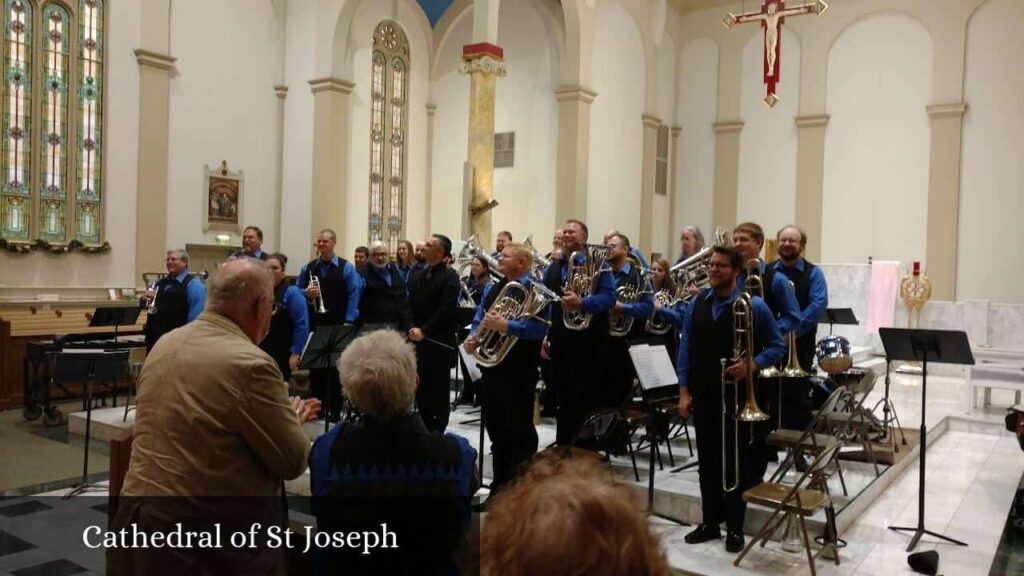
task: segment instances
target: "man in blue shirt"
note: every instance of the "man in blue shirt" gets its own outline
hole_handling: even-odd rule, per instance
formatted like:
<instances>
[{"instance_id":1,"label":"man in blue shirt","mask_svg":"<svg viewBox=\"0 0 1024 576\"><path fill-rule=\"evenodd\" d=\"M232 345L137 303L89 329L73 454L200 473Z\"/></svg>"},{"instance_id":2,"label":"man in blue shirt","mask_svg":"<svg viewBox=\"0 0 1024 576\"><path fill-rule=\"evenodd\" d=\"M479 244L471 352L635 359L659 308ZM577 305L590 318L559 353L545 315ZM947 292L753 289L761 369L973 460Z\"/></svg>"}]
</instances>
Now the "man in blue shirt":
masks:
<instances>
[{"instance_id":1,"label":"man in blue shirt","mask_svg":"<svg viewBox=\"0 0 1024 576\"><path fill-rule=\"evenodd\" d=\"M274 305L272 311L269 333L259 345L261 349L268 353L277 363L284 380L288 381L292 371L297 369L299 360L308 339L309 331L308 309L306 299L301 290L283 279L288 259L284 254L275 253L267 255L267 263L273 277L274 285Z\"/></svg>"},{"instance_id":2,"label":"man in blue shirt","mask_svg":"<svg viewBox=\"0 0 1024 576\"><path fill-rule=\"evenodd\" d=\"M609 249L607 262L616 287L617 300L610 315L611 327L616 332L610 333L607 368L604 373L604 396L601 407L618 407L628 399L636 374L629 352L629 345L640 339L646 339L644 324L654 313L654 301L648 281L641 283L642 273L639 266L633 266L639 259L630 259L632 252L629 238L617 232L609 238L606 244ZM632 290L636 295L634 301L623 301L619 290Z\"/></svg>"},{"instance_id":3,"label":"man in blue shirt","mask_svg":"<svg viewBox=\"0 0 1024 576\"><path fill-rule=\"evenodd\" d=\"M248 257L254 258L262 260L267 260L268 254L261 250L264 237L263 232L258 226L248 226L243 230L242 239L242 249L232 254L231 258Z\"/></svg>"},{"instance_id":4,"label":"man in blue shirt","mask_svg":"<svg viewBox=\"0 0 1024 576\"><path fill-rule=\"evenodd\" d=\"M532 256L523 245L507 242L503 248L498 263L499 270L504 276L500 283L487 285L473 320L471 336L464 342L467 352L474 353L479 343L478 336L483 329L495 336L517 339L501 362L491 367L480 366L484 377L480 390L484 422L492 443L494 479L491 485L492 495L507 486L530 460L538 448L538 436L533 424L533 410L539 364L541 343L547 331L545 320L549 317L549 307L545 306L539 313L540 318L523 315L510 318L490 311L502 290L511 282L517 282L529 292L533 290L531 286Z\"/></svg>"},{"instance_id":5,"label":"man in blue shirt","mask_svg":"<svg viewBox=\"0 0 1024 576\"><path fill-rule=\"evenodd\" d=\"M196 319L203 310L206 299L206 291L201 280L188 272L188 253L182 249L172 249L167 252L165 262L167 274L158 280L143 296L140 301L140 306L148 306L147 320L144 329L147 351L151 349L163 335Z\"/></svg>"},{"instance_id":6,"label":"man in blue shirt","mask_svg":"<svg viewBox=\"0 0 1024 576\"><path fill-rule=\"evenodd\" d=\"M753 424L735 421L732 406L746 403L746 379L753 377L760 368L776 364L785 353L785 346L773 314L759 296L750 298L749 318L753 335L754 349L736 357L733 347L734 331L734 305L743 292L737 281L743 262L739 252L730 247L714 246L708 271L710 286L691 300L686 312L678 351L677 372L680 388L679 412L686 419L692 412L696 432L699 463L699 479L702 503L702 523L685 537L686 543L695 544L721 538L719 524L725 521L727 530L726 550L735 554L744 548L743 527L746 505L742 498L743 491L762 481L766 466L762 435ZM729 493L723 490L723 467L727 467L729 483L736 481L737 488ZM739 470L732 470L734 439L738 433ZM724 435L722 427L722 402L729 410ZM722 463L723 434L729 454ZM737 382L736 386L723 386L723 379ZM764 394L757 394L759 403Z\"/></svg>"},{"instance_id":7,"label":"man in blue shirt","mask_svg":"<svg viewBox=\"0 0 1024 576\"><path fill-rule=\"evenodd\" d=\"M559 392L559 410L556 438L558 445L569 446L589 414L599 408L601 400L600 388L607 355L609 332L608 312L615 306L615 288L612 276L603 262L593 262L596 278L587 279L588 287L596 284L589 294L577 294L567 283L572 255L576 251L583 252L571 263L572 267L582 266L586 261L588 231L586 225L578 220L568 220L563 228L563 258L552 262L545 271L544 284L551 290L562 296L561 302L552 307L552 323L548 339L548 350ZM580 330L578 324L566 323L566 314L589 319L588 325Z\"/></svg>"},{"instance_id":8,"label":"man in blue shirt","mask_svg":"<svg viewBox=\"0 0 1024 576\"><path fill-rule=\"evenodd\" d=\"M296 286L303 291L310 302L310 324L313 331L322 326L353 324L358 318L362 282L353 264L335 254L336 234L332 229L323 229L317 234L315 246L319 256L303 266L296 279ZM340 381L336 370L329 368L310 370L311 393L321 400L326 408L327 418L337 418L340 411L341 400ZM321 298L326 312L319 313L314 303ZM319 290L311 284L311 276L318 278ZM330 403L326 400L330 389Z\"/></svg>"},{"instance_id":9,"label":"man in blue shirt","mask_svg":"<svg viewBox=\"0 0 1024 576\"><path fill-rule=\"evenodd\" d=\"M793 283L795 295L800 309L799 322L794 328L796 339L796 352L799 364L805 371L811 368L815 351L817 323L828 305L828 290L825 277L820 268L807 261L802 257L806 244L806 234L799 226L789 225L779 230L777 237L779 259L768 266L766 278L774 284L774 276L780 276ZM808 395L809 379L801 378L785 382L782 390L783 416L783 428L802 430L806 428L811 418L811 404Z\"/></svg>"}]
</instances>

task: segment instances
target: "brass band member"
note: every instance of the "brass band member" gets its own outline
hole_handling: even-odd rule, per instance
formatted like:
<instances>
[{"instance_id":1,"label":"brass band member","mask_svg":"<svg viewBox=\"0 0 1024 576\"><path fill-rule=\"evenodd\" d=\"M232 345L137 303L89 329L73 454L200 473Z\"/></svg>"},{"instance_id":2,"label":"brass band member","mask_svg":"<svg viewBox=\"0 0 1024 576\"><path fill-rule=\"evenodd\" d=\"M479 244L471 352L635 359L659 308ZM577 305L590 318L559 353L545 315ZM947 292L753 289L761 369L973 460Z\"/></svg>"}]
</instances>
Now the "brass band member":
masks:
<instances>
[{"instance_id":1,"label":"brass band member","mask_svg":"<svg viewBox=\"0 0 1024 576\"><path fill-rule=\"evenodd\" d=\"M752 297L750 314L754 333L753 365L749 367L747 358L733 358L733 305L744 289L736 283L744 260L732 247L714 246L709 267L709 287L689 302L680 339L677 371L680 387L679 411L684 418L692 413L697 440L702 511L702 523L684 538L687 543L694 544L720 538L720 523L726 522L726 551L738 553L744 546L743 527L746 505L742 498L743 491L761 482L766 468L761 436L751 433L750 424L736 421L731 414L726 418L726 447L732 451L735 434L739 434L739 470L732 470L733 458L729 457L725 463L729 477L738 479L738 487L729 493L723 490L722 433L723 371L720 359L729 359L725 373L728 378L742 381L748 373L776 363L784 354L785 346L773 315L760 297ZM741 406L746 399L742 386L729 386L724 399L727 406L733 406L732 390L737 389Z\"/></svg>"},{"instance_id":2,"label":"brass band member","mask_svg":"<svg viewBox=\"0 0 1024 576\"><path fill-rule=\"evenodd\" d=\"M660 338L660 343L665 345L671 359L675 362L678 349L678 334L682 327L685 306L682 301L675 302L676 292L676 285L669 272L670 266L666 258L658 258L651 263L651 289L655 296L653 305L654 309L652 320L668 323L669 328ZM656 296L660 293L672 303L665 304Z\"/></svg>"},{"instance_id":3,"label":"brass band member","mask_svg":"<svg viewBox=\"0 0 1024 576\"><path fill-rule=\"evenodd\" d=\"M545 272L543 284L563 297L562 302L552 306L552 324L548 338L549 354L559 390L559 411L556 440L559 445L569 445L588 415L599 406L600 398L593 390L599 385L605 364L609 336L608 313L615 305L615 289L612 276L606 272L598 272L596 289L589 295L582 295L563 289L569 275L570 259L573 266L582 266L586 259L582 254L573 259L572 252L583 250L588 238L587 226L579 220L568 220L563 228L563 258L551 263ZM566 329L563 312L567 310L573 312L584 311L592 315L589 326L582 330Z\"/></svg>"},{"instance_id":4,"label":"brass band member","mask_svg":"<svg viewBox=\"0 0 1024 576\"><path fill-rule=\"evenodd\" d=\"M796 330L796 351L800 366L807 370L811 367L815 349L817 324L828 305L828 289L825 277L821 269L804 259L803 255L806 244L806 232L794 225L788 225L778 231L777 236L779 258L767 268L767 279L780 275L794 283L796 298L800 308L800 318ZM809 424L811 416L811 405L808 395L809 379L801 378L786 382L783 388L783 427L802 430Z\"/></svg>"},{"instance_id":5,"label":"brass band member","mask_svg":"<svg viewBox=\"0 0 1024 576\"><path fill-rule=\"evenodd\" d=\"M373 242L369 248L369 260L359 272L363 283L359 306L359 325L365 329L389 328L405 334L411 326L411 315L408 304L406 284L397 266L389 261L389 248L384 242L378 240Z\"/></svg>"},{"instance_id":6,"label":"brass band member","mask_svg":"<svg viewBox=\"0 0 1024 576\"><path fill-rule=\"evenodd\" d=\"M323 229L317 234L315 245L318 257L303 266L296 279L296 286L302 290L310 301L310 327L314 330L322 326L352 324L358 319L362 283L353 264L335 254L336 234L332 229ZM325 410L328 418L336 419L340 415L341 391L337 370L330 368L310 370L311 393L325 403ZM325 312L321 313L312 305L321 298ZM315 276L319 285L319 290L312 284L311 276ZM330 390L330 406L326 406L327 390Z\"/></svg>"},{"instance_id":7,"label":"brass band member","mask_svg":"<svg viewBox=\"0 0 1024 576\"><path fill-rule=\"evenodd\" d=\"M307 303L305 297L300 289L284 280L287 258L284 254L276 253L267 255L266 261L273 277L274 287L274 298L269 333L258 346L267 353L276 361L285 381L289 380L291 372L297 369L299 360L309 336L309 320Z\"/></svg>"},{"instance_id":8,"label":"brass band member","mask_svg":"<svg viewBox=\"0 0 1024 576\"><path fill-rule=\"evenodd\" d=\"M407 240L401 240L397 246L395 262L402 277L403 283L408 284L409 275L415 264L414 255L414 248L412 243Z\"/></svg>"},{"instance_id":9,"label":"brass band member","mask_svg":"<svg viewBox=\"0 0 1024 576\"><path fill-rule=\"evenodd\" d=\"M617 292L623 290L641 293L635 302L625 302L618 297L610 317L632 317L632 326L626 335L610 334L608 349L608 361L605 373L603 407L620 406L629 396L636 374L629 352L629 346L633 341L645 337L644 323L654 312L653 296L647 283L643 281L641 270L630 261L631 248L629 238L621 234L614 234L609 238L607 245L609 249L607 262L611 269Z\"/></svg>"},{"instance_id":10,"label":"brass band member","mask_svg":"<svg viewBox=\"0 0 1024 576\"><path fill-rule=\"evenodd\" d=\"M436 432L443 432L448 425L449 415L450 369L456 365L456 341L458 297L460 286L457 273L446 265L451 256L451 241L446 236L435 234L426 241L422 252L427 268L410 273L409 300L413 318L413 326L408 332L408 337L416 346L419 385L416 396L419 413L427 429Z\"/></svg>"},{"instance_id":11,"label":"brass band member","mask_svg":"<svg viewBox=\"0 0 1024 576\"><path fill-rule=\"evenodd\" d=\"M188 273L189 254L183 249L173 249L166 252L165 266L168 273L156 282L154 286L148 289L140 300L140 306L150 306L151 310L148 314L144 330L147 351L151 350L156 343L163 335L196 319L203 310L206 299L206 292L202 280Z\"/></svg>"},{"instance_id":12,"label":"brass band member","mask_svg":"<svg viewBox=\"0 0 1024 576\"><path fill-rule=\"evenodd\" d=\"M680 257L675 261L678 263L692 256L705 247L705 243L703 234L699 227L688 225L683 227L680 237Z\"/></svg>"},{"instance_id":13,"label":"brass band member","mask_svg":"<svg viewBox=\"0 0 1024 576\"><path fill-rule=\"evenodd\" d=\"M504 230L496 234L495 245L495 251L491 253L491 257L496 259L503 251L504 247L508 244L512 243L513 239L511 232Z\"/></svg>"},{"instance_id":14,"label":"brass band member","mask_svg":"<svg viewBox=\"0 0 1024 576\"><path fill-rule=\"evenodd\" d=\"M262 250L262 246L264 237L263 232L258 226L248 226L243 230L242 239L242 249L232 254L231 258L249 257L264 260L268 260L268 254Z\"/></svg>"},{"instance_id":15,"label":"brass band member","mask_svg":"<svg viewBox=\"0 0 1024 576\"><path fill-rule=\"evenodd\" d=\"M538 438L533 422L533 409L541 344L548 326L538 318L510 319L489 311L504 287L512 280L530 290L532 259L530 252L520 244L506 243L498 262L499 271L505 276L500 282L486 287L473 321L472 335L465 342L466 351L473 352L477 345L476 335L481 328L508 334L517 338L510 352L500 363L491 368L480 366L484 377L480 390L485 427L492 442L493 468L492 496L506 487L516 476L537 450ZM545 309L541 314L546 319L550 309Z\"/></svg>"},{"instance_id":16,"label":"brass band member","mask_svg":"<svg viewBox=\"0 0 1024 576\"><path fill-rule=\"evenodd\" d=\"M492 280L489 266L483 254L474 256L469 271L469 275L464 280L470 296L475 304L479 304L483 297L485 291L491 283Z\"/></svg>"}]
</instances>

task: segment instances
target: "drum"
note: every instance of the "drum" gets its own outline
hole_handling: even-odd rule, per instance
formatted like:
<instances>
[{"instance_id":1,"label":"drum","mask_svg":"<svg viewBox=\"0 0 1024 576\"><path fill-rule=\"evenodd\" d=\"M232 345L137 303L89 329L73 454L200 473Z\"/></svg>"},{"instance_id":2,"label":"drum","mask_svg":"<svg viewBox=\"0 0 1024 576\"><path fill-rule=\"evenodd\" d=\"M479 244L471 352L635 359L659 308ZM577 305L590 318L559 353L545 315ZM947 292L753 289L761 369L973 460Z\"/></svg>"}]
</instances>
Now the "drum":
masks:
<instances>
[{"instance_id":1,"label":"drum","mask_svg":"<svg viewBox=\"0 0 1024 576\"><path fill-rule=\"evenodd\" d=\"M817 343L816 350L816 356L819 367L827 373L834 374L846 371L852 366L853 362L850 343L845 337L833 335L824 338Z\"/></svg>"}]
</instances>

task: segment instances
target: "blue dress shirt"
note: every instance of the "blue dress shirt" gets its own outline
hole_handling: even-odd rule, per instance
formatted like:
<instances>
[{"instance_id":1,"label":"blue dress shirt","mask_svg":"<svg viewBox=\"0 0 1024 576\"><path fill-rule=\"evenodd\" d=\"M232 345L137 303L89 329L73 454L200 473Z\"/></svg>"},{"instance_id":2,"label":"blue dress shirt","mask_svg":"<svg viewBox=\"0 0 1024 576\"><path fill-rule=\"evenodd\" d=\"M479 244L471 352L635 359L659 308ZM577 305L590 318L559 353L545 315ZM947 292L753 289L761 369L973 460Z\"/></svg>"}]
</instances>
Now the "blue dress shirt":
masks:
<instances>
[{"instance_id":1,"label":"blue dress shirt","mask_svg":"<svg viewBox=\"0 0 1024 576\"><path fill-rule=\"evenodd\" d=\"M546 322L535 317L526 319L508 320L508 333L517 338L525 340L541 340L545 337L548 326ZM486 312L484 305L491 291L496 287L496 283L490 283L485 286L481 302L477 305L471 328L472 334L476 334ZM515 280L529 290L532 275L528 273ZM550 306L546 306L539 314L544 320L550 319Z\"/></svg>"},{"instance_id":2,"label":"blue dress shirt","mask_svg":"<svg viewBox=\"0 0 1024 576\"><path fill-rule=\"evenodd\" d=\"M351 262L346 261L342 274L347 289L348 297L345 318L345 323L353 323L358 319L359 311L359 303L362 290L362 279ZM340 267L340 259L336 254L330 261L326 261L318 259L315 265L317 276L322 279L326 274L325 266ZM304 291L309 285L309 274L307 270L308 264L304 264L296 280L296 286Z\"/></svg>"},{"instance_id":3,"label":"blue dress shirt","mask_svg":"<svg viewBox=\"0 0 1024 576\"><path fill-rule=\"evenodd\" d=\"M784 334L796 329L800 322L800 307L795 295L795 291L790 287L788 281L780 275L774 275L771 287L765 285L766 294L770 290L774 300L781 309L772 311L776 314L776 320L780 331ZM744 269L740 272L737 282L738 289L742 290L745 284L748 272ZM765 264L761 262L761 277L764 278Z\"/></svg>"},{"instance_id":4,"label":"blue dress shirt","mask_svg":"<svg viewBox=\"0 0 1024 576\"><path fill-rule=\"evenodd\" d=\"M639 300L632 303L623 303L622 313L634 318L647 319L653 315L654 309L654 298L649 289L649 281L647 285L638 288L645 292L639 296ZM618 281L632 273L632 265L627 261L622 268L617 272L612 272L615 284L618 285Z\"/></svg>"},{"instance_id":5,"label":"blue dress shirt","mask_svg":"<svg viewBox=\"0 0 1024 576\"><path fill-rule=\"evenodd\" d=\"M188 307L187 322L191 322L195 320L204 309L206 298L206 290L201 278L195 277L190 281L186 287L186 300ZM190 273L186 270L175 278L179 283L183 283Z\"/></svg>"},{"instance_id":6,"label":"blue dress shirt","mask_svg":"<svg viewBox=\"0 0 1024 576\"><path fill-rule=\"evenodd\" d=\"M815 266L808 277L809 291L809 299L808 306L801 311L797 332L798 337L803 336L816 330L819 319L828 306L828 292L826 279L820 267ZM805 268L805 260L799 257L793 267L786 267L781 260L776 260L772 265L773 269L789 278L802 274Z\"/></svg>"},{"instance_id":7,"label":"blue dress shirt","mask_svg":"<svg viewBox=\"0 0 1024 576\"><path fill-rule=\"evenodd\" d=\"M296 286L292 285L287 288L282 299L284 307L287 309L292 322L292 344L290 350L292 354L302 354L307 341L309 333L309 324L307 300L302 291Z\"/></svg>"},{"instance_id":8,"label":"blue dress shirt","mask_svg":"<svg viewBox=\"0 0 1024 576\"><path fill-rule=\"evenodd\" d=\"M759 368L777 364L786 352L786 345L771 310L761 298L754 296L752 300L752 318L754 326L755 342L763 346L762 351L754 356L754 361ZM693 313L698 300L712 299L712 316L716 321L726 308L731 306L743 291L742 286L738 284L736 289L727 299L721 299L708 287L690 301L685 313L686 317L681 331L677 359L677 375L681 389L687 386L690 368L689 361L689 340L693 327Z\"/></svg>"},{"instance_id":9,"label":"blue dress shirt","mask_svg":"<svg viewBox=\"0 0 1024 576\"><path fill-rule=\"evenodd\" d=\"M595 314L607 311L614 307L616 296L615 283L609 269L599 273L597 289L592 295L582 298L582 309L591 314ZM568 268L568 258L564 258L553 262L548 266L560 266L561 283L564 287L567 278ZM581 255L576 259L576 264L582 264L585 260L585 256ZM545 278L547 273L546 269Z\"/></svg>"}]
</instances>

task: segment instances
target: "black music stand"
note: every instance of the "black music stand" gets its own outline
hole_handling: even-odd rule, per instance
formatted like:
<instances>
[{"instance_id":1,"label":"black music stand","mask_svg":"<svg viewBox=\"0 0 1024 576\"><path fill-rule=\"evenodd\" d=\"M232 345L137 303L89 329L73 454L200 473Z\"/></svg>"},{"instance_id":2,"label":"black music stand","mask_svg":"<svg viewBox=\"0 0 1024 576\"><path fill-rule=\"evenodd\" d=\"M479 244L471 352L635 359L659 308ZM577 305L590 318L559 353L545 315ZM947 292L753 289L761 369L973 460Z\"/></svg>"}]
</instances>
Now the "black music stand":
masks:
<instances>
[{"instance_id":1,"label":"black music stand","mask_svg":"<svg viewBox=\"0 0 1024 576\"><path fill-rule=\"evenodd\" d=\"M119 327L135 325L141 312L141 308L134 306L113 306L111 307L100 307L96 308L89 323L89 327L114 327L114 342L117 343Z\"/></svg>"},{"instance_id":2,"label":"black music stand","mask_svg":"<svg viewBox=\"0 0 1024 576\"><path fill-rule=\"evenodd\" d=\"M299 368L308 370L321 369L336 369L339 357L345 348L358 331L356 326L349 324L343 325L331 325L317 327L310 335L299 361ZM325 425L325 433L329 430L333 385L329 382L326 388L326 396L323 408Z\"/></svg>"},{"instance_id":3,"label":"black music stand","mask_svg":"<svg viewBox=\"0 0 1024 576\"><path fill-rule=\"evenodd\" d=\"M818 323L829 323L829 335L832 335L834 325L858 325L859 322L851 308L827 308L818 319Z\"/></svg>"},{"instance_id":4,"label":"black music stand","mask_svg":"<svg viewBox=\"0 0 1024 576\"><path fill-rule=\"evenodd\" d=\"M90 438L91 434L92 387L97 380L115 380L126 376L128 368L128 350L111 352L62 352L54 353L55 362L53 372L53 379L84 381L84 397L86 401L86 427L83 454L83 469L81 482L73 487L74 488L62 497L67 499L91 490L106 490L106 487L98 486L87 482Z\"/></svg>"},{"instance_id":5,"label":"black music stand","mask_svg":"<svg viewBox=\"0 0 1024 576\"><path fill-rule=\"evenodd\" d=\"M908 552L913 550L923 535L927 534L958 545L967 546L966 543L926 529L924 524L925 510L925 463L927 439L927 428L925 418L927 382L927 369L929 360L941 363L967 365L975 364L966 333L962 331L880 328L879 332L888 361L898 360L923 362L922 370L920 440L918 512L918 522L916 527L901 527L889 526L890 530L915 532L907 548Z\"/></svg>"}]
</instances>

